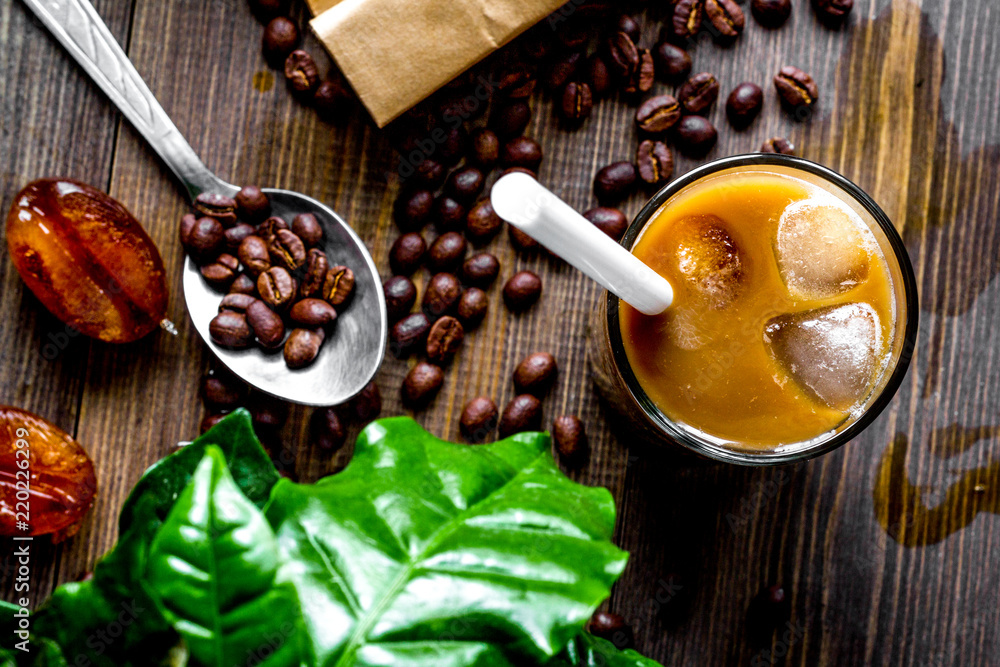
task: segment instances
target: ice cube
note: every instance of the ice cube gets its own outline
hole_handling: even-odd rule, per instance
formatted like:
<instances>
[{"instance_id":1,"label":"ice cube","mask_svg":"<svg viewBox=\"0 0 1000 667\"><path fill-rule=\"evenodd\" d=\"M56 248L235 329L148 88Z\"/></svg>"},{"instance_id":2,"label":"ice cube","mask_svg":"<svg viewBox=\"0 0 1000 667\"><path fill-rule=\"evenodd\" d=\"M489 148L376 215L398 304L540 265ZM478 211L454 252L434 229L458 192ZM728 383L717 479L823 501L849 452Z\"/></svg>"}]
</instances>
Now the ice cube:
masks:
<instances>
[{"instance_id":1,"label":"ice cube","mask_svg":"<svg viewBox=\"0 0 1000 667\"><path fill-rule=\"evenodd\" d=\"M740 290L743 269L739 251L733 239L725 229L723 221L712 214L687 217L677 222L676 236L678 240L677 257L679 272L694 292L708 300L714 308L724 308L734 300Z\"/></svg>"},{"instance_id":2,"label":"ice cube","mask_svg":"<svg viewBox=\"0 0 1000 667\"><path fill-rule=\"evenodd\" d=\"M774 317L764 327L764 339L773 357L784 372L813 396L832 408L846 410L859 403L868 395L876 378L881 347L881 328L876 311L867 303L852 303Z\"/></svg>"},{"instance_id":3,"label":"ice cube","mask_svg":"<svg viewBox=\"0 0 1000 667\"><path fill-rule=\"evenodd\" d=\"M793 297L807 299L825 298L844 293L866 279L869 269L871 246L859 225L863 224L839 205L811 200L803 200L792 204L785 209L778 225L776 241L776 255L782 278Z\"/></svg>"}]
</instances>

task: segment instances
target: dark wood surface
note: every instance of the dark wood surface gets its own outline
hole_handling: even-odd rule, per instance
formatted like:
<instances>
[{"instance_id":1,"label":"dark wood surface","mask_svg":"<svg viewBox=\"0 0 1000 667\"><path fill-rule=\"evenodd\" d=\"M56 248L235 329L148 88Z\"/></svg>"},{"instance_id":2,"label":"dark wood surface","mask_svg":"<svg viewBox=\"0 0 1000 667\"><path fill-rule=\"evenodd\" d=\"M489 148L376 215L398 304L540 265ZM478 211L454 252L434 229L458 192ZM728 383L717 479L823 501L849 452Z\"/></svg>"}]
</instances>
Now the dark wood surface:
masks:
<instances>
[{"instance_id":1,"label":"dark wood surface","mask_svg":"<svg viewBox=\"0 0 1000 667\"><path fill-rule=\"evenodd\" d=\"M633 556L608 605L634 624L637 648L667 664L932 665L1000 665L1000 360L1000 49L1000 14L992 3L969 0L859 0L848 26L834 31L817 23L805 0L795 0L792 19L782 30L768 31L749 19L746 34L730 49L704 41L694 50L695 69L716 72L726 92L742 80L756 81L766 89L765 113L745 132L730 130L720 107L711 112L721 140L708 158L755 150L769 136L789 135L801 154L842 172L871 193L902 231L921 285L921 329L912 367L896 399L862 437L820 460L776 470L681 464L632 442L595 395L588 377L585 341L599 290L564 264L541 256L516 256L502 236L491 244L507 276L520 267L538 271L546 284L541 303L524 316L510 316L494 297L488 320L468 341L433 406L415 416L433 433L457 440L457 415L466 400L484 393L503 405L512 395L510 372L523 355L536 350L551 350L561 363L559 385L545 402L546 423L563 412L579 414L587 423L593 453L574 478L610 488L620 506L616 540ZM37 412L76 436L96 461L101 496L79 536L36 557L32 574L36 602L57 583L82 576L114 541L119 504L145 468L197 432L202 413L196 386L211 361L185 314L180 285L182 258L175 227L187 204L167 170L17 0L0 3L0 195L5 212L19 188L34 178L57 175L79 178L108 191L136 215L160 247L171 276L170 317L181 330L177 338L159 332L135 344L115 347L77 338L67 339L53 359L41 352L65 330L25 289L6 255L0 262L0 401ZM241 0L98 1L94 3L170 115L208 165L231 182L270 184L307 193L330 204L354 225L386 274L388 249L397 234L390 211L399 184L383 175L395 167L386 137L360 118L341 128L325 124L273 79L259 54L260 27ZM593 205L590 183L596 168L634 153L633 109L620 100L602 102L580 132L568 133L555 121L550 103L536 98L530 132L546 149L540 179L581 211ZM812 120L799 124L780 112L769 79L786 62L810 71L821 86L821 102ZM791 597L790 631L761 646L746 632L748 604L758 589L779 582ZM311 480L340 468L349 453L330 458L308 444L305 410L295 408L282 435L300 477ZM389 359L378 376L387 415L402 413L397 390L409 362ZM644 42L651 45L661 24L652 9L644 20ZM6 568L1 589L9 600L13 585ZM637 195L623 207L631 216L642 203ZM678 158L678 174L697 163Z\"/></svg>"}]
</instances>

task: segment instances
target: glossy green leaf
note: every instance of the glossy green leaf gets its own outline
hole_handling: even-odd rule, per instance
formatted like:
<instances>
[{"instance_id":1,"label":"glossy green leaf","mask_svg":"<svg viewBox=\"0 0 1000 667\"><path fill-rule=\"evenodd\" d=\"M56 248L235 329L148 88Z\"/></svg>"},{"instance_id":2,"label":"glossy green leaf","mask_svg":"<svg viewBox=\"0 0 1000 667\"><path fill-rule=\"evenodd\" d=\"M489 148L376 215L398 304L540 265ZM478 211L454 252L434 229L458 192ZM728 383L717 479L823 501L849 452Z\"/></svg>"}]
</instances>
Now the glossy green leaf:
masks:
<instances>
[{"instance_id":1,"label":"glossy green leaf","mask_svg":"<svg viewBox=\"0 0 1000 667\"><path fill-rule=\"evenodd\" d=\"M549 663L549 667L663 667L657 662L645 657L633 650L629 649L623 651L618 649L613 643L586 633L581 633L568 645L563 653L556 659Z\"/></svg>"},{"instance_id":2,"label":"glossy green leaf","mask_svg":"<svg viewBox=\"0 0 1000 667\"><path fill-rule=\"evenodd\" d=\"M345 471L311 486L281 481L274 489L266 513L277 535L283 562L279 577L296 585L318 666L468 667L542 664L562 650L576 635L624 568L627 555L611 544L615 507L608 491L576 484L560 472L552 459L547 434L522 434L494 444L473 447L448 443L430 435L409 418L393 418L371 424L359 436L353 460Z\"/></svg>"}]
</instances>

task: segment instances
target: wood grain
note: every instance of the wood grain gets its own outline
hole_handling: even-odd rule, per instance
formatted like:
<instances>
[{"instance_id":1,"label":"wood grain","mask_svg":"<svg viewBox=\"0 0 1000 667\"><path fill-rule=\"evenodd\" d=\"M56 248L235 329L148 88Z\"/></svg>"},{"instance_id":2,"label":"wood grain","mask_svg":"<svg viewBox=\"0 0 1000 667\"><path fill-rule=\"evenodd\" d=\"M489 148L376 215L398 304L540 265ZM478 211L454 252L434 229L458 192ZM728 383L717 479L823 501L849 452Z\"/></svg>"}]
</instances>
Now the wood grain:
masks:
<instances>
[{"instance_id":1,"label":"wood grain","mask_svg":"<svg viewBox=\"0 0 1000 667\"><path fill-rule=\"evenodd\" d=\"M770 136L789 136L802 154L842 172L876 197L902 232L920 283L922 328L910 373L889 409L857 441L819 460L772 471L680 462L668 453L633 443L593 391L586 359L587 330L600 290L556 258L514 253L503 235L486 246L503 265L486 322L467 340L437 400L416 418L435 434L458 439L457 416L466 400L486 394L502 405L514 395L509 376L519 360L534 350L550 350L560 362L560 381L545 402L545 423L564 413L580 414L587 426L593 453L573 477L610 488L619 505L617 540L633 557L608 606L632 621L638 649L668 665L997 664L1000 535L996 490L1000 483L1000 394L997 352L1000 347L1000 169L1000 14L977 0L858 0L850 24L836 31L817 23L806 2L796 2L790 22L779 30L765 30L748 17L747 32L730 48L701 40L693 51L696 71L713 71L723 84L723 96L740 81L755 81L765 89L765 111L745 132L729 129L720 104L710 114L721 140L706 159L754 150ZM26 181L45 175L73 175L109 190L145 224L173 274L169 313L181 332L176 338L161 333L120 348L75 339L50 362L39 351L62 328L27 294L6 257L0 263L0 400L38 412L75 434L95 459L101 484L101 499L80 535L36 562L34 600L41 601L54 583L82 575L115 540L117 508L144 468L196 433L202 414L196 387L211 360L186 316L179 288L182 262L175 225L187 206L169 173L17 2L0 5L0 189L5 207ZM355 226L388 278L387 251L397 235L391 208L399 187L388 139L360 114L345 126L328 125L292 98L259 56L260 28L242 1L95 2L158 98L207 165L232 182L270 184L304 192L328 203ZM556 121L549 101L537 98L530 133L544 145L541 180L581 211L595 205L589 185L597 168L635 153L634 108L619 99L600 103L581 130L569 133ZM289 464L302 479L314 479L342 468L350 449L330 458L308 442L306 409L294 408L281 435ZM810 121L798 124L779 108L769 80L784 63L810 71L821 86L820 105ZM791 599L790 631L761 642L747 633L747 606L762 586L783 584ZM498 284L522 267L538 272L546 285L541 302L526 314L513 317L500 304ZM378 375L386 415L403 413L397 390L411 362L389 358ZM662 17L651 6L644 15L643 43L654 43ZM919 514L914 487L927 508L947 502L937 514ZM677 174L702 162L677 156ZM622 207L633 216L643 201L637 194ZM8 599L13 585L5 571L0 588Z\"/></svg>"}]
</instances>

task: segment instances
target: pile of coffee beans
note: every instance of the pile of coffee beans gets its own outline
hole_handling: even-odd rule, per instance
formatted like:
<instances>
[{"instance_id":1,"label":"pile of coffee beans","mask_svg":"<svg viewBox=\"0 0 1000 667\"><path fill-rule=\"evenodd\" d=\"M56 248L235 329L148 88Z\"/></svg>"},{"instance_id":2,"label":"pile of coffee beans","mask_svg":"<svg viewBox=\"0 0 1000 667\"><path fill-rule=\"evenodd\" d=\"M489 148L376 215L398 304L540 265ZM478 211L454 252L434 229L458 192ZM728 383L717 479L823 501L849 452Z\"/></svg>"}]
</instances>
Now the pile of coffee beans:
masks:
<instances>
[{"instance_id":1,"label":"pile of coffee beans","mask_svg":"<svg viewBox=\"0 0 1000 667\"><path fill-rule=\"evenodd\" d=\"M211 287L225 294L209 327L211 338L218 345L232 349L244 349L255 345L266 351L283 350L286 365L292 369L304 368L314 362L326 337L332 330L339 314L349 305L354 289L355 277L351 268L340 265L332 266L321 246L324 236L320 222L310 213L295 215L290 222L271 214L271 205L267 195L254 185L243 188L235 198L209 193L200 194L194 203L195 213L185 214L180 225L180 241L193 260L199 264L201 275Z\"/></svg>"}]
</instances>

